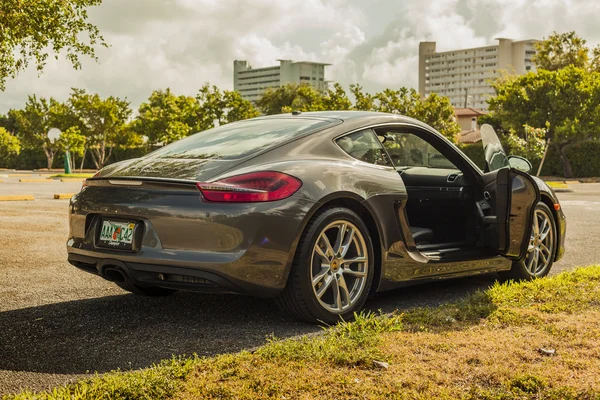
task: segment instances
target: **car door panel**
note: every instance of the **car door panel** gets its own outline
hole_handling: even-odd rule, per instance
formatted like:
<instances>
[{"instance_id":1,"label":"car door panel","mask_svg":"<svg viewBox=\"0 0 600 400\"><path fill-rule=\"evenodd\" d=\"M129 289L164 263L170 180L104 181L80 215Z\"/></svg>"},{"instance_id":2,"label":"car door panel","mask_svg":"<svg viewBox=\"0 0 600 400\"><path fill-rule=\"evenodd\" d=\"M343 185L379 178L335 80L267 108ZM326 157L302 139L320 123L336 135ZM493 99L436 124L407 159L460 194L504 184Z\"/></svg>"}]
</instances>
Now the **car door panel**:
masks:
<instances>
[{"instance_id":1,"label":"car door panel","mask_svg":"<svg viewBox=\"0 0 600 400\"><path fill-rule=\"evenodd\" d=\"M483 197L477 204L479 214L483 227L482 240L486 246L496 250L499 254L512 259L520 259L525 256L530 235L535 207L540 198L540 193L536 183L527 173L506 167L484 174L482 178L484 184Z\"/></svg>"}]
</instances>

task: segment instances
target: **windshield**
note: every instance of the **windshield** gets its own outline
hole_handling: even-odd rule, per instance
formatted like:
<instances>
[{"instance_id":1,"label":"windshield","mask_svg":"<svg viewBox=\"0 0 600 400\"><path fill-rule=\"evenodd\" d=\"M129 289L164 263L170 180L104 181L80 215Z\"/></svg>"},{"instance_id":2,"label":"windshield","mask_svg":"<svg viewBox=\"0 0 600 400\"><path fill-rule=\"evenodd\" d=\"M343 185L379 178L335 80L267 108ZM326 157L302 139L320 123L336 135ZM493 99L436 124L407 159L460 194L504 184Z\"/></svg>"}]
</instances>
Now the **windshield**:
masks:
<instances>
[{"instance_id":1,"label":"windshield","mask_svg":"<svg viewBox=\"0 0 600 400\"><path fill-rule=\"evenodd\" d=\"M510 165L502 145L492 126L488 124L483 124L480 129L485 158L486 161L487 173Z\"/></svg>"},{"instance_id":2,"label":"windshield","mask_svg":"<svg viewBox=\"0 0 600 400\"><path fill-rule=\"evenodd\" d=\"M150 154L148 157L184 159L223 159L227 160L240 158L297 137L326 126L332 122L305 118L273 118L271 119L257 119L227 124L219 127L200 132L169 145Z\"/></svg>"}]
</instances>

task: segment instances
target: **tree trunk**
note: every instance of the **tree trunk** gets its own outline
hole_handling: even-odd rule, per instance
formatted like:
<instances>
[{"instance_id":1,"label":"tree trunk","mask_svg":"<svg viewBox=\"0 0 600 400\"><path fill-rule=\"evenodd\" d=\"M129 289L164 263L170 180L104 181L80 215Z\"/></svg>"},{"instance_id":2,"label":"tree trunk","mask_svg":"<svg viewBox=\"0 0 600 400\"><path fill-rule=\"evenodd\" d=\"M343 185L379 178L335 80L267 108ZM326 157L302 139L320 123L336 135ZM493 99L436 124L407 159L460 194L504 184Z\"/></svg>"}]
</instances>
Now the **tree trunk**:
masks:
<instances>
[{"instance_id":1,"label":"tree trunk","mask_svg":"<svg viewBox=\"0 0 600 400\"><path fill-rule=\"evenodd\" d=\"M94 148L92 148L90 152L92 159L97 170L101 169L100 168L99 166L98 153L97 155L98 149Z\"/></svg>"},{"instance_id":2,"label":"tree trunk","mask_svg":"<svg viewBox=\"0 0 600 400\"><path fill-rule=\"evenodd\" d=\"M536 176L540 176L546 157L548 151L549 151L551 139L548 139L544 152L537 171Z\"/></svg>"},{"instance_id":3,"label":"tree trunk","mask_svg":"<svg viewBox=\"0 0 600 400\"><path fill-rule=\"evenodd\" d=\"M559 145L559 155L563 171L565 178L572 178L574 177L571 165L566 153L567 148L568 150L569 144Z\"/></svg>"},{"instance_id":4,"label":"tree trunk","mask_svg":"<svg viewBox=\"0 0 600 400\"><path fill-rule=\"evenodd\" d=\"M84 151L81 161L79 172L81 173L82 169L83 170L85 159L87 152L87 148L85 148Z\"/></svg>"},{"instance_id":5,"label":"tree trunk","mask_svg":"<svg viewBox=\"0 0 600 400\"><path fill-rule=\"evenodd\" d=\"M104 139L103 141L100 145L100 147L98 157L98 169L100 169L104 167L104 164L106 160L106 142Z\"/></svg>"},{"instance_id":6,"label":"tree trunk","mask_svg":"<svg viewBox=\"0 0 600 400\"><path fill-rule=\"evenodd\" d=\"M109 160L112 155L114 147L109 147L108 153L106 157L105 162Z\"/></svg>"},{"instance_id":7,"label":"tree trunk","mask_svg":"<svg viewBox=\"0 0 600 400\"><path fill-rule=\"evenodd\" d=\"M52 167L54 157L54 153L48 149L47 149L44 145L43 150L47 158L47 168L50 170Z\"/></svg>"}]
</instances>

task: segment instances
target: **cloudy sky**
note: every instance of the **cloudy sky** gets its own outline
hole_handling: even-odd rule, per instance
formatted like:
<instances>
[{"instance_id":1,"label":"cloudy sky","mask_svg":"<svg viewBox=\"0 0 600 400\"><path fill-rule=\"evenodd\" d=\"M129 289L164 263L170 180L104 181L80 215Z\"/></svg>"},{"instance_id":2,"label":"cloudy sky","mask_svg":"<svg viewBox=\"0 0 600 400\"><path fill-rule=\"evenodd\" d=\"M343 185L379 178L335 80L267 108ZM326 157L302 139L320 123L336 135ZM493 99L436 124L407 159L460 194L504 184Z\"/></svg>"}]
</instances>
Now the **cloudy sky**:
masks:
<instances>
[{"instance_id":1,"label":"cloudy sky","mask_svg":"<svg viewBox=\"0 0 600 400\"><path fill-rule=\"evenodd\" d=\"M103 96L114 95L127 98L136 107L149 96L152 90L169 87L176 93L194 95L203 83L209 82L223 89L232 89L232 63L234 59L247 60L255 67L277 65L276 59L312 60L331 63L325 78L347 85L356 81L370 91L403 86L416 87L418 43L424 40L437 41L438 51L495 43L495 37L522 39L545 37L555 30L561 32L575 30L591 44L600 44L600 0L104 0L103 4L90 10L90 18L100 29L110 47L98 50L99 62L85 61L81 71L74 71L66 60L50 61L40 77L34 69L23 72L17 79L8 81L6 91L0 93L0 113L22 106L28 94L66 99L72 87L84 88Z\"/></svg>"}]
</instances>

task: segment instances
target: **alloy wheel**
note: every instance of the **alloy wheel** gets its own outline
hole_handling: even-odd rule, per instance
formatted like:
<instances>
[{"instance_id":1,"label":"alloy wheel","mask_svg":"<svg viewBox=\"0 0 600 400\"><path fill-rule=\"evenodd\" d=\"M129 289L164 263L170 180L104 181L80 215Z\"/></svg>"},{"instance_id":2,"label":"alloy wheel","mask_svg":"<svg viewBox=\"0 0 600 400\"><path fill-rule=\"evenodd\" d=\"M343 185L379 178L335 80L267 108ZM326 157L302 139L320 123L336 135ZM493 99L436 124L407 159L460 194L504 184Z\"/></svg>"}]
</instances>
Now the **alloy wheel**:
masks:
<instances>
[{"instance_id":1,"label":"alloy wheel","mask_svg":"<svg viewBox=\"0 0 600 400\"><path fill-rule=\"evenodd\" d=\"M551 263L553 256L552 252L554 248L555 234L551 220L552 216L548 215L543 209L536 209L533 223L532 232L528 247L528 252L524 262L526 270L533 276L538 276L543 274Z\"/></svg>"},{"instance_id":2,"label":"alloy wheel","mask_svg":"<svg viewBox=\"0 0 600 400\"><path fill-rule=\"evenodd\" d=\"M333 313L340 314L352 307L360 298L365 288L368 274L369 256L365 240L359 229L352 223L342 220L337 220L326 226L321 232L314 246L311 258L311 282L314 294L321 306Z\"/></svg>"}]
</instances>

